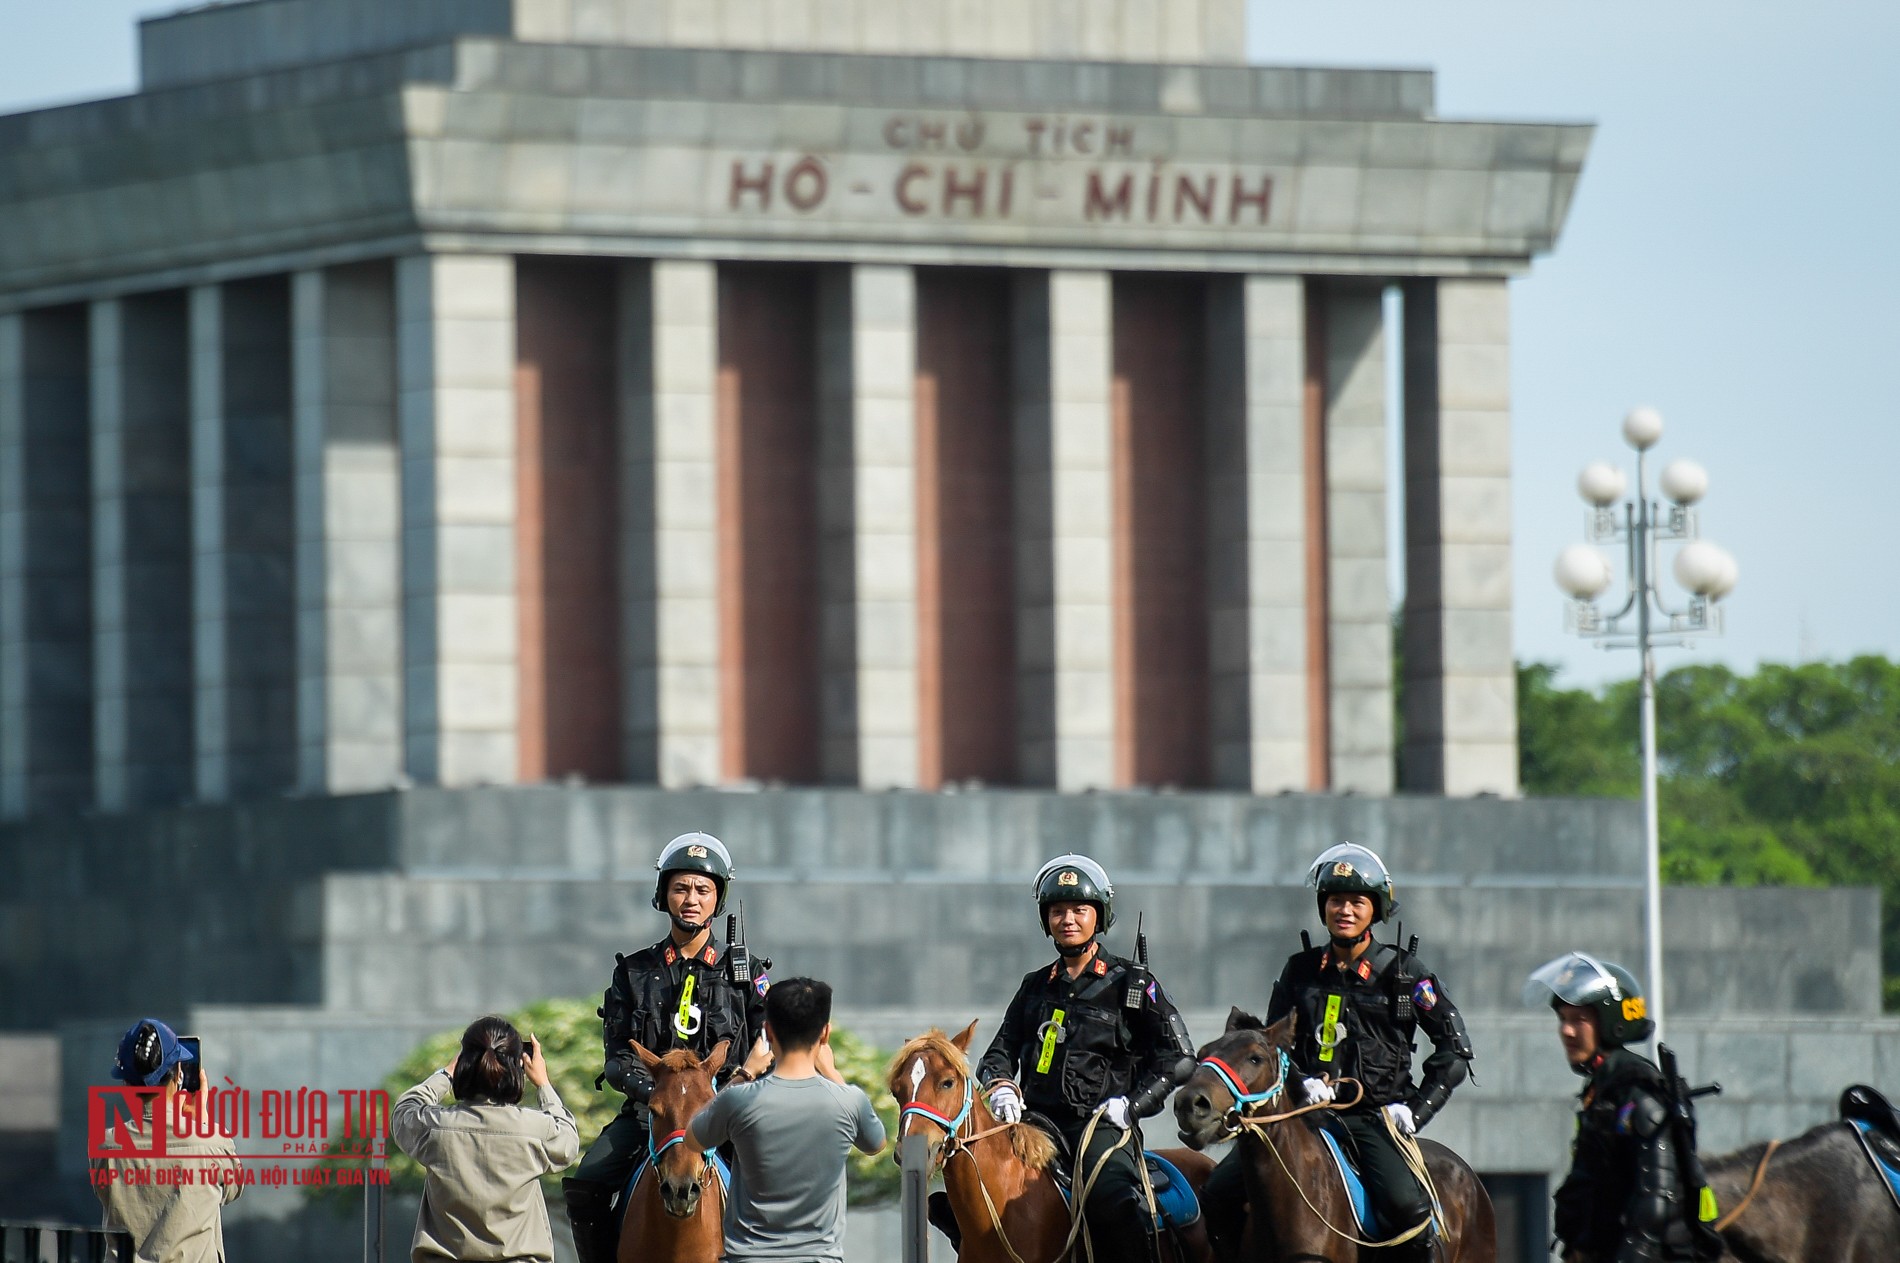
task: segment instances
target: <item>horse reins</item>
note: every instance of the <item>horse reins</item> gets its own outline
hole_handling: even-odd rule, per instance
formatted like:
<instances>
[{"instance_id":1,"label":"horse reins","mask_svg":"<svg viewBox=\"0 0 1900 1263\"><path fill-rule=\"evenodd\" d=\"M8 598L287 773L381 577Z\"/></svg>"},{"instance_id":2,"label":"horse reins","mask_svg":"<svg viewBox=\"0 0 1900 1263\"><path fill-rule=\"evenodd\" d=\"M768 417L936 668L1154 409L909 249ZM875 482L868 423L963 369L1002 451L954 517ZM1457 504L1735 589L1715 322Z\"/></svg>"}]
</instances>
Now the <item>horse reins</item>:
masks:
<instances>
[{"instance_id":1,"label":"horse reins","mask_svg":"<svg viewBox=\"0 0 1900 1263\"><path fill-rule=\"evenodd\" d=\"M1359 1092L1351 1102L1322 1101L1270 1114L1254 1114L1255 1107L1277 1098L1283 1092L1291 1063L1284 1049L1279 1049L1279 1073L1274 1086L1259 1093L1244 1092L1238 1075L1218 1058L1203 1058L1199 1064L1212 1071L1235 1098L1235 1106L1227 1113L1233 1124L1226 1135L1234 1135L1243 1130L1254 1132L1266 1147L1316 1220L1332 1234L1361 1247L1380 1249L1394 1247L1410 1241L1428 1229L1437 1213L1398 1235L1382 1241L1366 1241L1333 1225L1312 1201L1269 1136L1268 1127L1318 1110L1341 1111L1357 1106L1364 1098L1364 1087L1357 1079L1343 1078L1338 1083L1351 1083ZM1388 1115L1384 1120L1414 1176L1419 1179L1435 1208L1439 1205L1438 1195L1415 1139L1400 1133Z\"/></svg>"},{"instance_id":2,"label":"horse reins","mask_svg":"<svg viewBox=\"0 0 1900 1263\"><path fill-rule=\"evenodd\" d=\"M1715 1232L1722 1232L1738 1220L1756 1195L1764 1181L1769 1162L1781 1143L1780 1139L1772 1139L1767 1142L1765 1150L1756 1167L1752 1181L1746 1193L1736 1206L1716 1220L1712 1227Z\"/></svg>"}]
</instances>

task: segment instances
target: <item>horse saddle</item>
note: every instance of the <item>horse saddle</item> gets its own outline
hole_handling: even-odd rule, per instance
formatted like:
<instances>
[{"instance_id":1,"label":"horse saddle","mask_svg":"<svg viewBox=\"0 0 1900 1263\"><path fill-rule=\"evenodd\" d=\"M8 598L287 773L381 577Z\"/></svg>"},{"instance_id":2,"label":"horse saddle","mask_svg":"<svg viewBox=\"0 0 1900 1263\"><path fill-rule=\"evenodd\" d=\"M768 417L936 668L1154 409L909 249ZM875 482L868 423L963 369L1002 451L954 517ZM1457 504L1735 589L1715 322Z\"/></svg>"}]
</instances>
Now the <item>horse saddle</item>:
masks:
<instances>
[{"instance_id":1,"label":"horse saddle","mask_svg":"<svg viewBox=\"0 0 1900 1263\"><path fill-rule=\"evenodd\" d=\"M1324 1143L1352 1209L1357 1235L1376 1240L1393 1231L1375 1212L1367 1189L1359 1170L1359 1154L1353 1136L1329 1116L1319 1116L1308 1120ZM1442 1224L1444 1215L1435 1190L1427 1188L1432 1201L1432 1216L1434 1224Z\"/></svg>"},{"instance_id":2,"label":"horse saddle","mask_svg":"<svg viewBox=\"0 0 1900 1263\"><path fill-rule=\"evenodd\" d=\"M1143 1154L1155 1200L1160 1228L1184 1229L1200 1221L1201 1210L1198 1198L1185 1176L1170 1162L1156 1153L1144 1150ZM1037 1126L1051 1137L1057 1147L1057 1160L1054 1171L1056 1183L1066 1202L1073 1200L1074 1156L1065 1138L1045 1117L1032 1111L1025 1114L1025 1120Z\"/></svg>"},{"instance_id":3,"label":"horse saddle","mask_svg":"<svg viewBox=\"0 0 1900 1263\"><path fill-rule=\"evenodd\" d=\"M1852 1085L1842 1093L1839 1108L1841 1119L1853 1127L1862 1149L1884 1182L1896 1205L1900 1209L1900 1112L1878 1091L1866 1085Z\"/></svg>"}]
</instances>

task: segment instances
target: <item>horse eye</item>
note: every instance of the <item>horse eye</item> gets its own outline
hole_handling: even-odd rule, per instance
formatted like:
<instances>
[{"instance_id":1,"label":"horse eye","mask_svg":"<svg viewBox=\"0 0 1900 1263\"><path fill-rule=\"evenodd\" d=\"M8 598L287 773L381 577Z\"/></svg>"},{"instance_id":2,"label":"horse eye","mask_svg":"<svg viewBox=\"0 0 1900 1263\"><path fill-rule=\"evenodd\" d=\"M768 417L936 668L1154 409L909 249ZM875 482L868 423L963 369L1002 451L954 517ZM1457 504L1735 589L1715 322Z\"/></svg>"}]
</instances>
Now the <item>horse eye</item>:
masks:
<instances>
[{"instance_id":1,"label":"horse eye","mask_svg":"<svg viewBox=\"0 0 1900 1263\"><path fill-rule=\"evenodd\" d=\"M1250 1064L1257 1065L1262 1064L1262 1058L1257 1054L1250 1054L1249 1059Z\"/></svg>"},{"instance_id":2,"label":"horse eye","mask_svg":"<svg viewBox=\"0 0 1900 1263\"><path fill-rule=\"evenodd\" d=\"M939 1085L941 1089L948 1090L954 1085L954 1078L944 1078Z\"/></svg>"}]
</instances>

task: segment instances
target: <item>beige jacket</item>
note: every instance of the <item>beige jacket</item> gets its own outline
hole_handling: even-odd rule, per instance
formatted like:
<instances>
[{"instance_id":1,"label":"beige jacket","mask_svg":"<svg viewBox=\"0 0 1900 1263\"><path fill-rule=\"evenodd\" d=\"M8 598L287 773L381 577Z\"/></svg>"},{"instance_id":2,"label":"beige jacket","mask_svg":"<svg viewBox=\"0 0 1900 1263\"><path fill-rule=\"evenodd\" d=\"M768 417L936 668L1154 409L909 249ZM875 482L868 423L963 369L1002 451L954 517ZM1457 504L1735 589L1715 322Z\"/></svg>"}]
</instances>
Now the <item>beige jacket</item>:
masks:
<instances>
[{"instance_id":1,"label":"beige jacket","mask_svg":"<svg viewBox=\"0 0 1900 1263\"><path fill-rule=\"evenodd\" d=\"M167 1156L159 1158L103 1158L90 1160L94 1190L104 1207L106 1226L127 1231L135 1241L137 1263L222 1263L225 1258L220 1207L239 1196L240 1167L231 1138L221 1136L206 1138L167 1135ZM133 1143L142 1145L145 1128L132 1129Z\"/></svg>"},{"instance_id":2,"label":"beige jacket","mask_svg":"<svg viewBox=\"0 0 1900 1263\"><path fill-rule=\"evenodd\" d=\"M539 1178L576 1162L580 1148L576 1123L552 1086L539 1088L540 1108L477 1104L440 1104L452 1089L448 1072L441 1069L397 1100L391 1115L391 1134L397 1144L426 1170L425 1187L410 1256L414 1263L445 1259L465 1261L552 1261L552 1234Z\"/></svg>"}]
</instances>

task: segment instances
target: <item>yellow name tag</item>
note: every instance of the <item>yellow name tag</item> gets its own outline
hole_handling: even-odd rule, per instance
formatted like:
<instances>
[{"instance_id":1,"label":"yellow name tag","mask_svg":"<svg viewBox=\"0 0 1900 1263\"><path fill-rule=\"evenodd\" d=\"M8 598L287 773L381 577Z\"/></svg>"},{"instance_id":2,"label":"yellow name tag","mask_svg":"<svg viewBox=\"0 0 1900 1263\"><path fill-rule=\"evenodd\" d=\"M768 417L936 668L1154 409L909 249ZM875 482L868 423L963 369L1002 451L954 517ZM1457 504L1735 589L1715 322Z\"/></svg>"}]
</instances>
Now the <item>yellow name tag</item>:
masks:
<instances>
[{"instance_id":1,"label":"yellow name tag","mask_svg":"<svg viewBox=\"0 0 1900 1263\"><path fill-rule=\"evenodd\" d=\"M1051 1067L1055 1050L1061 1036L1065 1011L1058 1009L1054 1013L1050 1021L1044 1025L1042 1042L1036 1070L1040 1074L1047 1074Z\"/></svg>"},{"instance_id":2,"label":"yellow name tag","mask_svg":"<svg viewBox=\"0 0 1900 1263\"><path fill-rule=\"evenodd\" d=\"M1331 1062L1334 1058L1334 1052L1339 1040L1339 1031L1338 1027L1342 1000L1342 995L1332 993L1328 998L1318 1039L1320 1047L1319 1058L1320 1062Z\"/></svg>"}]
</instances>

